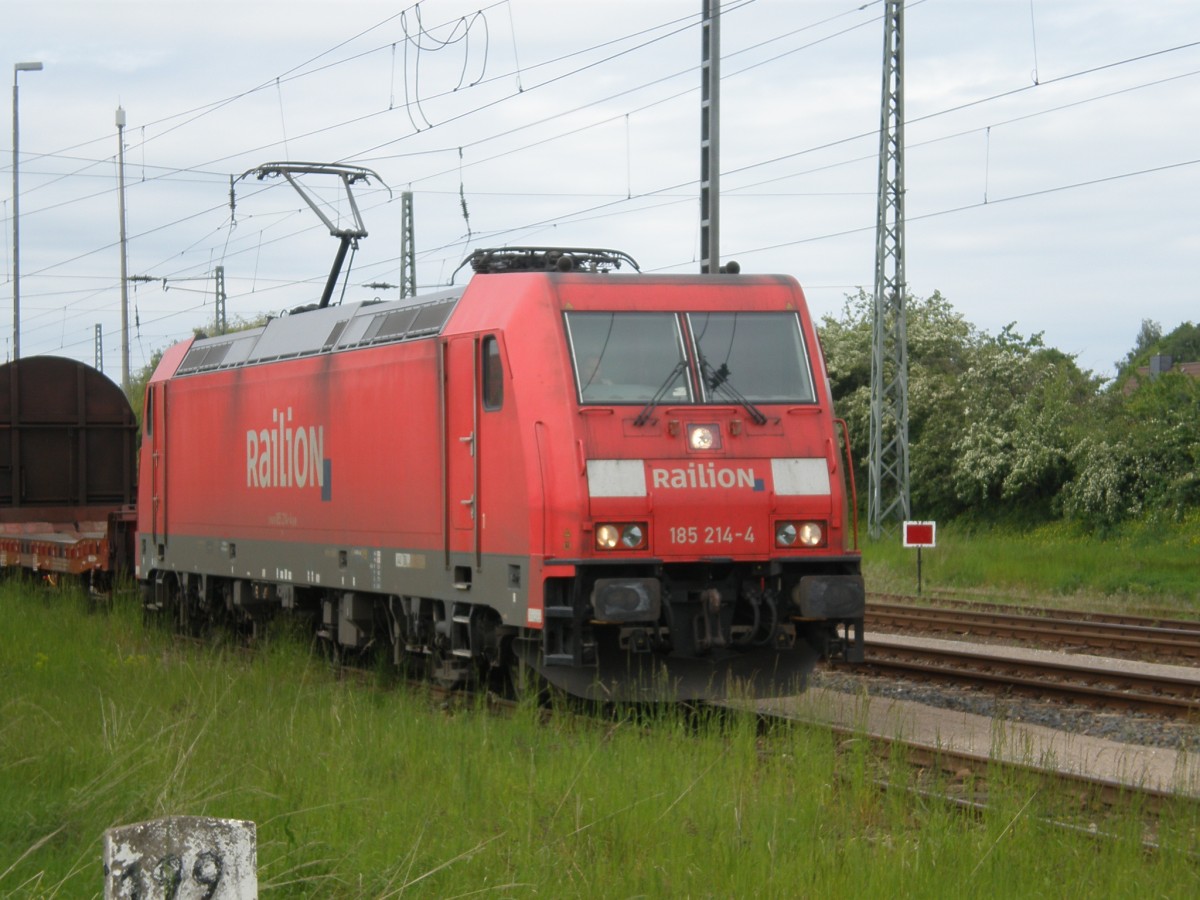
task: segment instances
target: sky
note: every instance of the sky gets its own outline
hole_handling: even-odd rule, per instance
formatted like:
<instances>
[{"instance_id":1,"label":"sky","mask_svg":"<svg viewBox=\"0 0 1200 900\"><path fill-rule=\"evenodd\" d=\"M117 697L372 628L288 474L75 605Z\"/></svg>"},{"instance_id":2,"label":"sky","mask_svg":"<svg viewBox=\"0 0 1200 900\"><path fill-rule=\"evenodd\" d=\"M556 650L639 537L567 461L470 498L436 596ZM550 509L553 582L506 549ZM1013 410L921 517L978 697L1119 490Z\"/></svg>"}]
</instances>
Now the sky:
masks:
<instances>
[{"instance_id":1,"label":"sky","mask_svg":"<svg viewBox=\"0 0 1200 900\"><path fill-rule=\"evenodd\" d=\"M223 266L229 319L251 320L319 299L339 242L284 179L255 177L258 166L281 161L349 164L374 173L352 189L366 229L333 302L397 297L401 275L402 191L412 192L418 289L444 287L473 248L512 245L612 247L628 252L647 273L699 272L701 0L426 0L415 7L370 0L5 0L0 62L40 61L45 69L14 74L19 93L20 354L55 354L96 364L96 325L100 325L102 369L120 380L119 106L123 109L130 362L135 375L155 353L214 322L215 270ZM1007 326L1074 356L1081 367L1108 377L1133 346L1144 319L1169 330L1200 319L1200 215L1200 3L1179 0L909 0L904 13L905 279L911 296L940 293L976 328L994 335ZM791 274L803 284L814 318L842 315L848 297L874 285L884 3L823 0L727 0L721 13L720 248L745 271ZM0 358L12 356L12 145L0 149L5 247L0 283ZM339 180L307 175L302 181L339 228L351 221Z\"/></svg>"}]
</instances>

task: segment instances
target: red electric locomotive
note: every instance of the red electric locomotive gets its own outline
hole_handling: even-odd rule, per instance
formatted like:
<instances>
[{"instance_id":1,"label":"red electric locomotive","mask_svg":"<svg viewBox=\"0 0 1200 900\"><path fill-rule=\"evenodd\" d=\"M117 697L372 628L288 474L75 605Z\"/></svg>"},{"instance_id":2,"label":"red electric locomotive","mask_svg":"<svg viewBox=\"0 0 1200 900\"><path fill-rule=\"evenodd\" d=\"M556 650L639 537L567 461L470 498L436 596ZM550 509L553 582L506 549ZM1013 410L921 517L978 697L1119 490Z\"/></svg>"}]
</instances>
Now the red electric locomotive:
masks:
<instances>
[{"instance_id":1,"label":"red electric locomotive","mask_svg":"<svg viewBox=\"0 0 1200 900\"><path fill-rule=\"evenodd\" d=\"M260 329L181 343L165 354L147 389L141 456L137 569L148 608L165 611L184 627L214 615L255 623L281 607L306 613L338 652L386 645L397 662L421 658L438 681L457 685L528 667L571 693L594 698L714 697L743 681L753 693L782 693L801 680L819 654L861 654L864 593L847 483L852 475L838 437L818 342L798 283L784 276L652 276L614 272L633 261L616 251L508 248L474 253L468 285L401 301L328 306L275 319Z\"/></svg>"}]
</instances>

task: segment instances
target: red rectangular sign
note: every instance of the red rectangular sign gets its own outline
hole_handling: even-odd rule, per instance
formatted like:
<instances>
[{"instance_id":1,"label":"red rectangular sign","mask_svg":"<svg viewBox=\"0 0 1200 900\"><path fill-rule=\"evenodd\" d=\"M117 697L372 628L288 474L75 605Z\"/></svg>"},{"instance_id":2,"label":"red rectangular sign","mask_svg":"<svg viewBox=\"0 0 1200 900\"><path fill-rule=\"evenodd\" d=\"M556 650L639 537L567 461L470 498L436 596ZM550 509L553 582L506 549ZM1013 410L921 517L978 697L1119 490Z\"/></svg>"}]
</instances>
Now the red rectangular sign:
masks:
<instances>
[{"instance_id":1,"label":"red rectangular sign","mask_svg":"<svg viewBox=\"0 0 1200 900\"><path fill-rule=\"evenodd\" d=\"M936 523L931 521L905 521L903 525L903 544L904 548L936 547Z\"/></svg>"}]
</instances>

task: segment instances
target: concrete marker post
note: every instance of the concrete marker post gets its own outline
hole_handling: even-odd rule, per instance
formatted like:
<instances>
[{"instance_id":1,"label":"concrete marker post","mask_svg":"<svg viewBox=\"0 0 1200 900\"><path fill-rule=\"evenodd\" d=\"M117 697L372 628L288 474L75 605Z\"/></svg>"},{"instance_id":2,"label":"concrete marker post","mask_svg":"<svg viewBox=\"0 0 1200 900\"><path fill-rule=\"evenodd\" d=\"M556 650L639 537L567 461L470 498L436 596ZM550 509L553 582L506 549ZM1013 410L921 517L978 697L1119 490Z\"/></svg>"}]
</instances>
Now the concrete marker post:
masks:
<instances>
[{"instance_id":1,"label":"concrete marker post","mask_svg":"<svg viewBox=\"0 0 1200 900\"><path fill-rule=\"evenodd\" d=\"M108 829L103 836L104 900L254 900L258 897L255 823L250 821L201 817L177 816Z\"/></svg>"}]
</instances>

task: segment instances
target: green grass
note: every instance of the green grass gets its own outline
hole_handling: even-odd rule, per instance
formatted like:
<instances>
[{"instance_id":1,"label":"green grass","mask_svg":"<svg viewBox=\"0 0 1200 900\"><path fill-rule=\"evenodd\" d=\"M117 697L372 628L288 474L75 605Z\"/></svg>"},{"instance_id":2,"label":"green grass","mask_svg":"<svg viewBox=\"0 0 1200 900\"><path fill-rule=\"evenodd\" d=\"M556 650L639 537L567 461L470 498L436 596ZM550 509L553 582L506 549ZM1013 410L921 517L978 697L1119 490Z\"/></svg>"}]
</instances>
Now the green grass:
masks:
<instances>
[{"instance_id":1,"label":"green grass","mask_svg":"<svg viewBox=\"0 0 1200 900\"><path fill-rule=\"evenodd\" d=\"M1102 840L1051 826L1043 818L1052 801L1043 788L1017 780L991 787L992 808L978 819L933 800L878 788L878 775L901 785L911 777L902 757L880 764L861 741L843 741L820 727L792 726L761 735L751 716L688 718L675 708L609 721L543 713L528 703L511 716L497 716L474 704L437 704L421 692L338 679L299 639L280 638L253 653L176 643L161 631L144 629L132 600L98 613L74 593L46 593L8 583L0 586L6 631L0 647L0 897L92 897L101 893L101 836L108 827L176 814L248 819L257 822L260 893L265 897L569 897L1186 896L1200 891L1196 812L1191 809L1162 824L1159 853L1140 849L1140 821L1130 817L1121 840Z\"/></svg>"},{"instance_id":2,"label":"green grass","mask_svg":"<svg viewBox=\"0 0 1200 900\"><path fill-rule=\"evenodd\" d=\"M1042 525L1022 531L1012 527L968 527L952 523L938 528L937 547L921 550L922 589L971 591L1021 598L1048 605L1075 606L1200 617L1200 514L1183 523L1131 525L1103 538L1082 534L1061 523ZM902 548L899 535L886 535L879 540L864 543L864 565L869 589L915 593L917 585L917 550Z\"/></svg>"}]
</instances>

